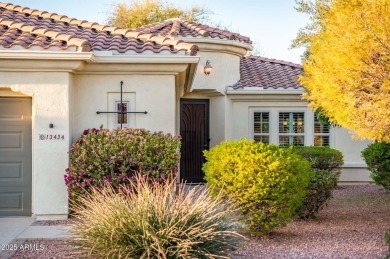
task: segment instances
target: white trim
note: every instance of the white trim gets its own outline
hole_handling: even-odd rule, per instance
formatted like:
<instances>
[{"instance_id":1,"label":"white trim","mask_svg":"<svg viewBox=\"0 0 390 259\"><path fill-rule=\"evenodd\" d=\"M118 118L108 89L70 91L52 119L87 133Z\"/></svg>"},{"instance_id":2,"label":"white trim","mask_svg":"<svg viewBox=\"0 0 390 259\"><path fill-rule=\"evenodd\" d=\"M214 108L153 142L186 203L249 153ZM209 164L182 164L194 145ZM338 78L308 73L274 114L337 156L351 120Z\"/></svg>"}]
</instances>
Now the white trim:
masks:
<instances>
[{"instance_id":1,"label":"white trim","mask_svg":"<svg viewBox=\"0 0 390 259\"><path fill-rule=\"evenodd\" d=\"M280 138L278 137L283 136L293 136L291 137L298 136L303 136L304 138L304 146L308 146L308 134L307 115L307 108L304 110L300 110L295 108L289 110L284 108L276 111L277 113L277 117L276 115L277 120L277 124L276 122L277 128L277 145L280 146L280 141L279 143ZM303 113L303 120L304 118L303 125L303 133L281 133L279 132L279 128L280 116L279 118L280 113Z\"/></svg>"},{"instance_id":2,"label":"white trim","mask_svg":"<svg viewBox=\"0 0 390 259\"><path fill-rule=\"evenodd\" d=\"M21 50L23 51L15 50L0 50L0 59L33 59L56 60L89 60L93 57L93 53L87 52L69 52L47 51L29 51Z\"/></svg>"},{"instance_id":3,"label":"white trim","mask_svg":"<svg viewBox=\"0 0 390 259\"><path fill-rule=\"evenodd\" d=\"M163 55L165 56L151 55L140 55L136 56L130 55L119 55L105 56L93 55L90 60L90 62L97 63L147 63L160 64L164 63L175 64L179 63L180 64L184 63L197 64L201 58L198 56L169 56Z\"/></svg>"},{"instance_id":4,"label":"white trim","mask_svg":"<svg viewBox=\"0 0 390 259\"><path fill-rule=\"evenodd\" d=\"M175 39L180 40L182 40L189 43L205 43L214 44L227 45L239 47L249 49L247 50L252 50L252 48L251 44L235 40L223 39L219 39L208 37L185 37L181 36L179 37L175 37Z\"/></svg>"},{"instance_id":5,"label":"white trim","mask_svg":"<svg viewBox=\"0 0 390 259\"><path fill-rule=\"evenodd\" d=\"M81 60L89 62L98 63L167 63L171 64L180 63L186 63L197 64L201 58L198 56L174 56L174 54L170 56L164 55L117 55L110 51L96 52L70 52L48 51L32 51L4 50L0 50L0 59L22 59L24 60L28 59L53 60Z\"/></svg>"},{"instance_id":6,"label":"white trim","mask_svg":"<svg viewBox=\"0 0 390 259\"><path fill-rule=\"evenodd\" d=\"M257 133L258 135L256 136L268 136L269 140L268 144L272 144L271 140L272 130L272 126L271 119L272 115L271 110L254 109L250 109L249 116L250 116L249 121L250 124L249 133L248 139L254 140L255 133L254 132L254 113L268 113L269 117L268 128L269 126L269 133Z\"/></svg>"}]
</instances>

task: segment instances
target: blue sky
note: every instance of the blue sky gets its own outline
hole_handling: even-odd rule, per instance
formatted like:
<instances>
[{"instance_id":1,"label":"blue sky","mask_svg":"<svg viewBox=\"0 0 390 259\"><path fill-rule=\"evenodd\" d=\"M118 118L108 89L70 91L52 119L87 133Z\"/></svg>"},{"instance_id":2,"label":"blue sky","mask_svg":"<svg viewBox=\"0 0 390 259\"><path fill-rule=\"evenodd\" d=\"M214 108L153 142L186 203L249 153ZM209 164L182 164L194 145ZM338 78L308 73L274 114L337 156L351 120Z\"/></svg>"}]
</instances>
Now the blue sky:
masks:
<instances>
[{"instance_id":1,"label":"blue sky","mask_svg":"<svg viewBox=\"0 0 390 259\"><path fill-rule=\"evenodd\" d=\"M230 31L236 32L249 37L254 41L258 43L262 56L271 58L300 63L300 57L303 53L303 49L288 50L291 42L295 37L299 29L305 26L309 20L307 15L298 13L292 8L296 5L294 0L169 0L177 6L188 8L194 5L204 7L214 13L211 17L212 21L220 22L224 25L229 27ZM92 22L105 23L114 3L123 1L117 0L68 0L64 1L42 0L7 0L14 4L65 15L74 18L87 20Z\"/></svg>"}]
</instances>

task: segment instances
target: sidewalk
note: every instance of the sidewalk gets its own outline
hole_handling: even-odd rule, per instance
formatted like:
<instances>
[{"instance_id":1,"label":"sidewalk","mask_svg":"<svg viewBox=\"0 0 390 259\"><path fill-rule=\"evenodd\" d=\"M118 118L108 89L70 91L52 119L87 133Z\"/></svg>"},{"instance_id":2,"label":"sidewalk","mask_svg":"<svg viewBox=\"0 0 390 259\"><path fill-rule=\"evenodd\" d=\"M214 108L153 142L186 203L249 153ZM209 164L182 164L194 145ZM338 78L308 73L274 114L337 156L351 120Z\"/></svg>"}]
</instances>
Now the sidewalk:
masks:
<instances>
[{"instance_id":1,"label":"sidewalk","mask_svg":"<svg viewBox=\"0 0 390 259\"><path fill-rule=\"evenodd\" d=\"M0 218L0 259L10 258L8 257L13 254L14 250L15 244L19 244L18 240L35 239L52 239L67 238L71 236L67 232L70 226L62 225L46 226L34 225L35 219L30 217L8 217L6 218Z\"/></svg>"}]
</instances>

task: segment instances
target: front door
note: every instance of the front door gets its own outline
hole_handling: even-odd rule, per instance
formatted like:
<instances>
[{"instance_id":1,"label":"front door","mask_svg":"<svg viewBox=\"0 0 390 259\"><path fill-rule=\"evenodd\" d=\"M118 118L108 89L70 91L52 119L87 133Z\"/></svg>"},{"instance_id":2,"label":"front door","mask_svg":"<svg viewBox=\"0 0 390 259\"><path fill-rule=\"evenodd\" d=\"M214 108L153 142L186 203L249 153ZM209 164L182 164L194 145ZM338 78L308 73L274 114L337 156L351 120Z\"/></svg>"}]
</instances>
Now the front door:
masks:
<instances>
[{"instance_id":1,"label":"front door","mask_svg":"<svg viewBox=\"0 0 390 259\"><path fill-rule=\"evenodd\" d=\"M0 216L31 216L32 178L32 126L31 121L32 103L30 98L0 98Z\"/></svg>"},{"instance_id":2,"label":"front door","mask_svg":"<svg viewBox=\"0 0 390 259\"><path fill-rule=\"evenodd\" d=\"M204 175L202 170L202 166L205 161L203 154L203 151L209 149L209 100L203 99L181 99L180 112L181 116L180 121L180 134L182 138L180 169L180 177L181 181L185 181L191 183L195 183L204 182Z\"/></svg>"}]
</instances>

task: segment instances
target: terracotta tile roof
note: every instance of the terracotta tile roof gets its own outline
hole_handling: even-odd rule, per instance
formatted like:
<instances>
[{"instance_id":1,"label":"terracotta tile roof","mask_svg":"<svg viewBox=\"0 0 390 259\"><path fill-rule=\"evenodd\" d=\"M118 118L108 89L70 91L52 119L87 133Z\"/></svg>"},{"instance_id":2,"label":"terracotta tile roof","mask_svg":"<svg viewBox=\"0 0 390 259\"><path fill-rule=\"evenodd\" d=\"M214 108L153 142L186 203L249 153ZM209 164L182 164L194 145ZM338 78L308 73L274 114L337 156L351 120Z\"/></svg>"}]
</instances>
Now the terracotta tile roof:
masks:
<instances>
[{"instance_id":1,"label":"terracotta tile roof","mask_svg":"<svg viewBox=\"0 0 390 259\"><path fill-rule=\"evenodd\" d=\"M196 55L198 48L196 45L184 42L180 40L172 40L171 38L112 27L75 19L60 15L4 3L0 3L0 44L0 48L20 48L29 49L68 50L88 52L89 51L113 51L119 53L164 53L192 55Z\"/></svg>"},{"instance_id":2,"label":"terracotta tile roof","mask_svg":"<svg viewBox=\"0 0 390 259\"><path fill-rule=\"evenodd\" d=\"M237 83L232 86L234 90L235 89L249 87L263 87L264 89L271 88L275 89L282 88L286 89L290 88L297 89L301 87L296 80L298 76L302 73L302 68L300 65L289 62L279 60L271 59L255 56L249 56L241 59L240 64L240 79Z\"/></svg>"},{"instance_id":3,"label":"terracotta tile roof","mask_svg":"<svg viewBox=\"0 0 390 259\"><path fill-rule=\"evenodd\" d=\"M178 19L170 19L163 22L160 22L133 29L143 33L149 33L153 35L169 36L174 37L195 37L214 38L230 40L238 41L246 43L251 44L250 38L241 35L237 33L233 33L228 31L189 21L185 21L177 18Z\"/></svg>"}]
</instances>

